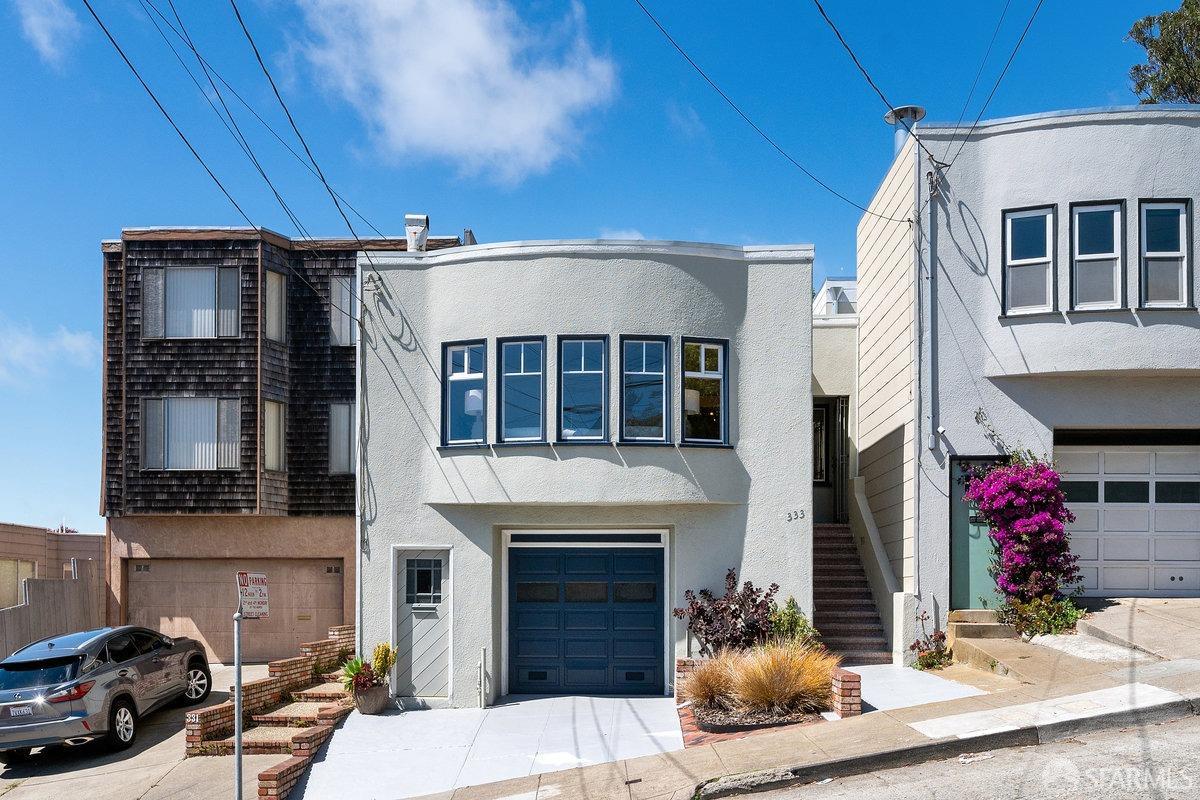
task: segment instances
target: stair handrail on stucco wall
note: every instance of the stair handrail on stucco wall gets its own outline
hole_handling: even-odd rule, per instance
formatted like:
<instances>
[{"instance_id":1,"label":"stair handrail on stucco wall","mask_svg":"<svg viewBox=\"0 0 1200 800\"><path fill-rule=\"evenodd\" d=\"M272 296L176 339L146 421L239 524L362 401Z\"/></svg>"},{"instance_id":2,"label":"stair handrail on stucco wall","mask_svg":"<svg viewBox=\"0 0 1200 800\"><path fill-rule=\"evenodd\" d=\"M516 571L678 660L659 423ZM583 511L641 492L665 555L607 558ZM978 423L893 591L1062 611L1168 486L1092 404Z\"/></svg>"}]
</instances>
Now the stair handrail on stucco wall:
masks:
<instances>
[{"instance_id":1,"label":"stair handrail on stucco wall","mask_svg":"<svg viewBox=\"0 0 1200 800\"><path fill-rule=\"evenodd\" d=\"M865 479L860 476L851 479L857 516L861 522L871 546L870 550L874 561L875 570L868 568L867 572L877 571L884 582L886 591L891 594L901 591L899 583L892 568L870 508L865 489Z\"/></svg>"},{"instance_id":2,"label":"stair handrail on stucco wall","mask_svg":"<svg viewBox=\"0 0 1200 800\"><path fill-rule=\"evenodd\" d=\"M912 655L905 650L904 643L909 641L915 624L916 596L905 592L892 567L868 502L865 489L865 479L860 476L851 479L850 527L880 618L888 645L893 655L893 663L906 664L912 660Z\"/></svg>"}]
</instances>

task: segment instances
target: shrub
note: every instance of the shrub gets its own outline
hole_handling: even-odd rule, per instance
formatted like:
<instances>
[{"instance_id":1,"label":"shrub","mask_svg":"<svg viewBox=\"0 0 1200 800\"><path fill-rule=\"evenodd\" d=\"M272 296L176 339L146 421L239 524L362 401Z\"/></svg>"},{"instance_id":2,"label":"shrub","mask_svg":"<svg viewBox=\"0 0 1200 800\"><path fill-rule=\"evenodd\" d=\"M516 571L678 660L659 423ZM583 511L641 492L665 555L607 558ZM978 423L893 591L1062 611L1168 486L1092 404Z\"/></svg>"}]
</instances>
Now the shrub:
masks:
<instances>
[{"instance_id":1,"label":"shrub","mask_svg":"<svg viewBox=\"0 0 1200 800\"><path fill-rule=\"evenodd\" d=\"M780 642L795 642L805 647L814 648L820 644L820 638L817 630L800 610L798 604L793 597L789 597L784 606L779 608L773 604L769 617L772 637Z\"/></svg>"},{"instance_id":2,"label":"shrub","mask_svg":"<svg viewBox=\"0 0 1200 800\"><path fill-rule=\"evenodd\" d=\"M1024 602L1011 597L998 609L998 618L1000 622L1013 625L1018 633L1026 638L1041 634L1054 634L1073 629L1078 620L1083 616L1084 611L1075 605L1070 598L1057 598L1049 594Z\"/></svg>"},{"instance_id":3,"label":"shrub","mask_svg":"<svg viewBox=\"0 0 1200 800\"><path fill-rule=\"evenodd\" d=\"M832 671L840 665L840 658L822 649L806 648L795 642L757 647L741 656L733 669L732 698L739 707L751 711L788 713L811 712L828 708L832 684Z\"/></svg>"},{"instance_id":4,"label":"shrub","mask_svg":"<svg viewBox=\"0 0 1200 800\"><path fill-rule=\"evenodd\" d=\"M375 672L371 664L358 657L348 660L343 666L343 685L346 690L352 692L362 691L377 685L381 685L382 681Z\"/></svg>"},{"instance_id":5,"label":"shrub","mask_svg":"<svg viewBox=\"0 0 1200 800\"><path fill-rule=\"evenodd\" d=\"M713 657L699 663L683 682L680 692L681 697L692 702L695 707L728 709L732 693L734 670L741 655L732 650L721 650Z\"/></svg>"},{"instance_id":6,"label":"shrub","mask_svg":"<svg viewBox=\"0 0 1200 800\"><path fill-rule=\"evenodd\" d=\"M396 648L387 643L380 642L374 649L371 663L375 674L385 679L389 676L396 661L397 653Z\"/></svg>"},{"instance_id":7,"label":"shrub","mask_svg":"<svg viewBox=\"0 0 1200 800\"><path fill-rule=\"evenodd\" d=\"M952 656L951 651L946 647L947 639L946 633L937 627L931 634L927 632L927 623L931 616L925 611L921 611L916 618L921 627L921 637L916 640L909 646L909 650L916 654L916 660L913 666L919 670L939 669L950 664Z\"/></svg>"},{"instance_id":8,"label":"shrub","mask_svg":"<svg viewBox=\"0 0 1200 800\"><path fill-rule=\"evenodd\" d=\"M686 607L673 609L675 618L688 619L688 630L699 642L702 655L711 656L723 649L746 649L766 642L770 635L772 599L779 589L778 584L771 584L766 590L758 589L748 580L738 589L736 571L731 568L726 574L724 595L717 599L709 589L685 590Z\"/></svg>"}]
</instances>

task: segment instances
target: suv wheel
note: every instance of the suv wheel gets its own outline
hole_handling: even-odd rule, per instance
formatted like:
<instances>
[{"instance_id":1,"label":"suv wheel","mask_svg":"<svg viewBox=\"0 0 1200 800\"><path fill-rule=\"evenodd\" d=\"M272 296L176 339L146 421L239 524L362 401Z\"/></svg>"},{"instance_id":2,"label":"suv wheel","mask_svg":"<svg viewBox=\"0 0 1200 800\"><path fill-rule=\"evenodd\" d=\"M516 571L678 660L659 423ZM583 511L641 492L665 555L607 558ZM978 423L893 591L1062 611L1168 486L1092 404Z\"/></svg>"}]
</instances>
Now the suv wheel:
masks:
<instances>
[{"instance_id":1,"label":"suv wheel","mask_svg":"<svg viewBox=\"0 0 1200 800\"><path fill-rule=\"evenodd\" d=\"M113 703L109 715L109 725L106 740L112 749L121 750L128 748L132 745L136 736L137 715L133 705L127 698L121 698Z\"/></svg>"},{"instance_id":2,"label":"suv wheel","mask_svg":"<svg viewBox=\"0 0 1200 800\"><path fill-rule=\"evenodd\" d=\"M211 691L211 674L207 666L201 660L195 660L189 664L186 674L184 697L187 704L196 704L206 699Z\"/></svg>"}]
</instances>

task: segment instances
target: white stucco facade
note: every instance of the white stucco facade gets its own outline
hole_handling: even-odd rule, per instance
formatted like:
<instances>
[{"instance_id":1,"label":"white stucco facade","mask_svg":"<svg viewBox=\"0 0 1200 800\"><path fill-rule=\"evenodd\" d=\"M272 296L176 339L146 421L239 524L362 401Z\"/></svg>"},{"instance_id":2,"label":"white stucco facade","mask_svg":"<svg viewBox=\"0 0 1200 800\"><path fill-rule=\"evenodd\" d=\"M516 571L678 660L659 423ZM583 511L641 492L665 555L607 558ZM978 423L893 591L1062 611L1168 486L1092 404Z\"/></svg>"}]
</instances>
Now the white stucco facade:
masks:
<instances>
[{"instance_id":1,"label":"white stucco facade","mask_svg":"<svg viewBox=\"0 0 1200 800\"><path fill-rule=\"evenodd\" d=\"M363 331L360 346L360 637L364 648L395 639L402 603L395 553L425 550L449 552L449 677L445 702L459 707L478 704L481 662L487 701L507 691L506 536L519 531L661 531L665 559L665 611L682 603L685 588L720 590L728 567L758 584L777 582L811 614L811 246L742 247L666 242L568 241L473 245L440 252L360 256ZM608 336L607 422L611 441L603 444L554 443L558 371L557 336ZM618 350L621 335L669 337L670 442L657 445L619 443L621 405ZM546 336L544 410L548 443L497 444L497 339ZM728 446L692 446L681 444L681 336L726 341ZM484 446L443 447L442 410L443 344L463 340L483 340L487 350ZM688 651L684 626L668 619L664 660Z\"/></svg>"},{"instance_id":2,"label":"white stucco facade","mask_svg":"<svg viewBox=\"0 0 1200 800\"><path fill-rule=\"evenodd\" d=\"M1141 107L1037 115L980 124L947 170L931 164L921 148L907 147L901 154L918 176L909 206L898 210L912 218L917 237L912 259L916 287L912 328L907 334L917 345L913 367L915 436L906 440L917 466L904 474L905 496L911 498L915 535L900 581L944 627L949 606L952 457L991 456L999 452L975 417L980 408L1009 445L1054 457L1056 431L1127 432L1177 429L1182 445L1200 429L1200 316L1196 312L1195 217L1200 194L1200 109ZM1118 206L1119 308L1076 311L1073 301L1074 207L1104 201ZM1139 278L1142 229L1139 208L1150 201L1181 201L1186 224L1186 302L1181 309L1145 308ZM1005 211L1050 207L1051 309L1023 315L1005 307ZM926 147L939 156L956 152L966 131L952 126L921 125L917 132ZM1130 505L1131 536L1139 532L1139 510ZM1194 535L1180 528L1178 540ZM910 627L902 641L914 638Z\"/></svg>"}]
</instances>

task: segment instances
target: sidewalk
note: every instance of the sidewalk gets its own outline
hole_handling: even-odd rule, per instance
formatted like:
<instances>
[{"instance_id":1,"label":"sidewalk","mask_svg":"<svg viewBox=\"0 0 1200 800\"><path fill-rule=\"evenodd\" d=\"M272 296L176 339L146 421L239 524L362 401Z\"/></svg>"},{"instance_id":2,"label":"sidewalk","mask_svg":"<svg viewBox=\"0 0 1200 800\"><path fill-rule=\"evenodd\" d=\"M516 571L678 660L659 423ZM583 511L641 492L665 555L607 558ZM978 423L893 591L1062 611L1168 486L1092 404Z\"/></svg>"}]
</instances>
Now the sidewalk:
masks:
<instances>
[{"instance_id":1,"label":"sidewalk","mask_svg":"<svg viewBox=\"0 0 1200 800\"><path fill-rule=\"evenodd\" d=\"M751 790L849 774L994 748L1051 741L1085 730L1157 722L1200 713L1200 659L1129 666L1108 665L1107 669L1072 679L1063 673L1055 683L1025 684L998 692L894 710L876 711L862 716L692 748L683 751L534 776L428 796L422 800L610 800L681 800L695 796L702 784L701 797L719 797Z\"/></svg>"}]
</instances>

